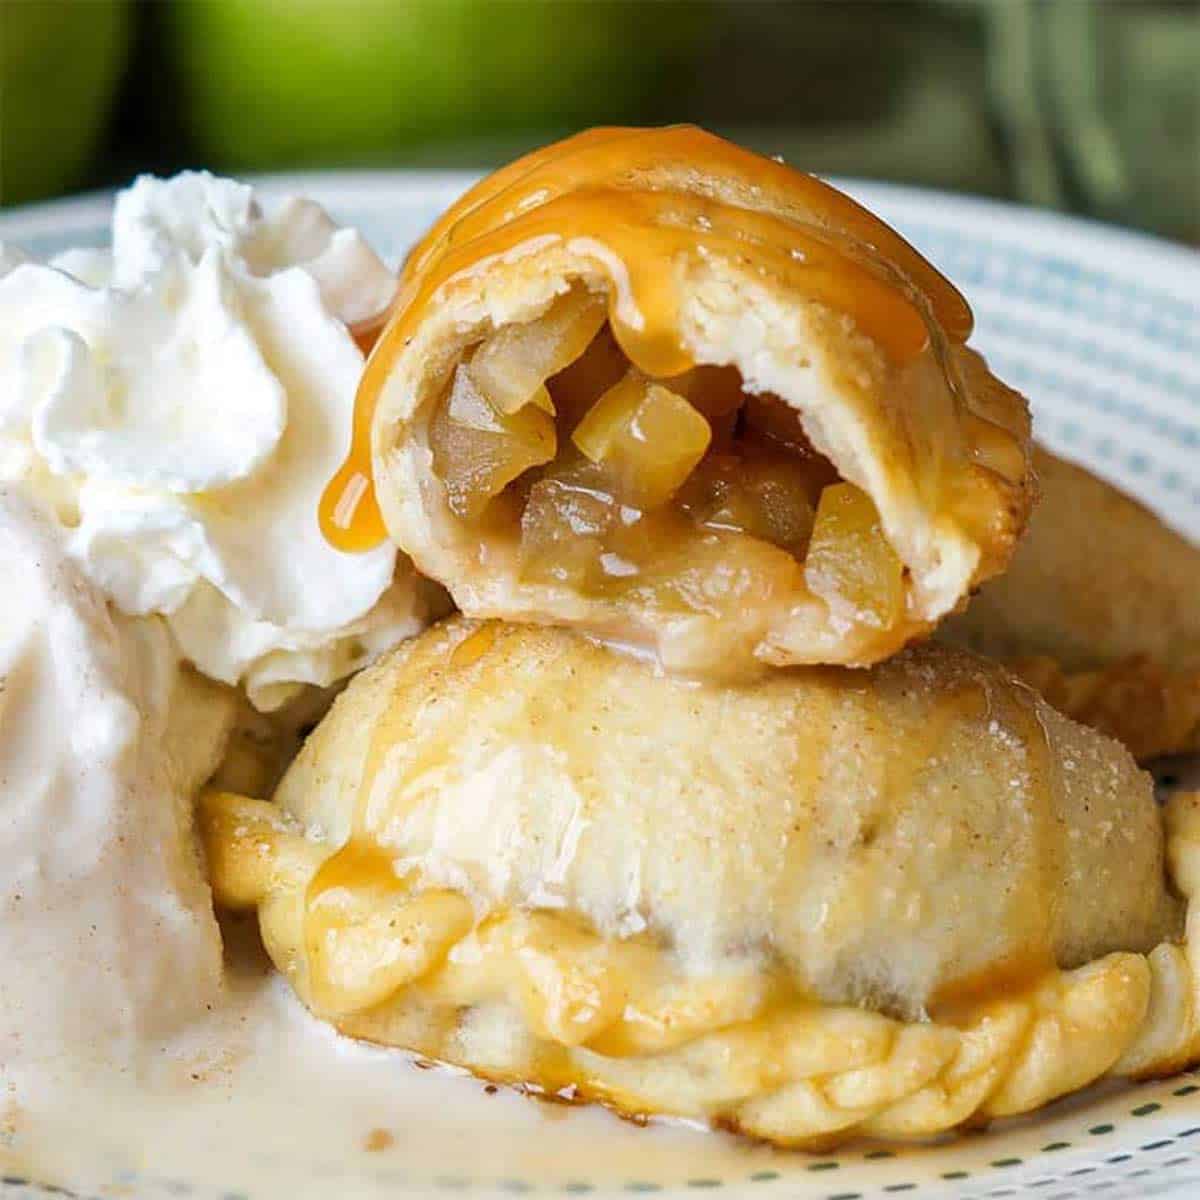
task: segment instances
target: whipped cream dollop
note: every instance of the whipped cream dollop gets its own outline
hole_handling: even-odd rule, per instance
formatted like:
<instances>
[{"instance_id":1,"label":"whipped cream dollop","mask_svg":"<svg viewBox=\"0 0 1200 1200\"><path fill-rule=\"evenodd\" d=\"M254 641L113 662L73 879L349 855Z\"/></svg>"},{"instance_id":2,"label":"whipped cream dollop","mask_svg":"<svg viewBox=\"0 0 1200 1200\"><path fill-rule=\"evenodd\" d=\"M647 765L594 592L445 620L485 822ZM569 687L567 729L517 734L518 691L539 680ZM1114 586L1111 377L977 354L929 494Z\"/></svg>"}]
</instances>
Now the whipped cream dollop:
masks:
<instances>
[{"instance_id":1,"label":"whipped cream dollop","mask_svg":"<svg viewBox=\"0 0 1200 1200\"><path fill-rule=\"evenodd\" d=\"M305 684L332 684L427 623L430 589L391 545L353 556L334 551L320 534L317 513L321 491L345 455L363 356L351 329L387 307L397 280L355 230L338 227L316 203L295 197L266 214L250 187L203 173L186 173L167 180L143 177L116 198L110 251L73 250L43 264L10 249L0 254L0 484L24 489L67 530L66 551L124 614L163 616L185 656L214 680L243 684L256 707L274 709Z\"/></svg>"},{"instance_id":2,"label":"whipped cream dollop","mask_svg":"<svg viewBox=\"0 0 1200 1200\"><path fill-rule=\"evenodd\" d=\"M200 1015L219 998L222 986L221 941L192 828L192 794L216 767L234 717L236 694L185 667L162 620L116 615L65 550L63 529L23 497L0 487L0 964L0 1074L14 1080L22 1067L53 1072L90 1059L135 1068L138 1054L155 1040Z\"/></svg>"}]
</instances>

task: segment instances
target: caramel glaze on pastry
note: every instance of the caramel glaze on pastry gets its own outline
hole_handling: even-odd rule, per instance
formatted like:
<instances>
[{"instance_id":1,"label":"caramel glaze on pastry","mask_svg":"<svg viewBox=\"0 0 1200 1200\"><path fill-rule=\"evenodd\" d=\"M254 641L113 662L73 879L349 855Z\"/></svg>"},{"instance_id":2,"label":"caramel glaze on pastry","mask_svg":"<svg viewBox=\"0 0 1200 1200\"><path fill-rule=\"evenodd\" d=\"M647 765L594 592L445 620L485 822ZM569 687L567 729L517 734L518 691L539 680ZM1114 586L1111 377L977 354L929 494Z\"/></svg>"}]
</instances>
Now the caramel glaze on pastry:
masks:
<instances>
[{"instance_id":1,"label":"caramel glaze on pastry","mask_svg":"<svg viewBox=\"0 0 1200 1200\"><path fill-rule=\"evenodd\" d=\"M451 619L405 645L352 681L284 779L274 803L214 791L203 800L201 822L218 903L257 910L268 952L312 1011L346 1033L463 1066L484 1077L604 1102L629 1115L666 1114L709 1120L785 1145L820 1145L859 1133L908 1138L1031 1109L1107 1074L1142 1075L1178 1069L1200 1054L1200 972L1184 907L1200 883L1200 810L1194 797L1173 799L1164 825L1147 779L1119 745L1061 716L1002 669L962 651L925 643L865 673L836 668L778 671L749 685L688 684L566 631Z\"/></svg>"},{"instance_id":2,"label":"caramel glaze on pastry","mask_svg":"<svg viewBox=\"0 0 1200 1200\"><path fill-rule=\"evenodd\" d=\"M983 587L967 609L944 622L938 636L1004 661L1063 712L1124 742L1139 760L1200 749L1200 550L1160 521L1151 511L1085 470L1038 448L1034 457L1041 499L1007 573Z\"/></svg>"},{"instance_id":3,"label":"caramel glaze on pastry","mask_svg":"<svg viewBox=\"0 0 1200 1200\"><path fill-rule=\"evenodd\" d=\"M359 393L352 450L321 504L325 535L345 549L366 548L389 534L472 615L564 624L652 653L672 668L702 675L748 676L765 664L871 664L927 630L1008 561L1032 500L1027 408L965 345L971 313L960 294L892 230L834 188L692 127L593 130L520 159L474 187L438 221L408 259L395 308L371 355Z\"/></svg>"}]
</instances>

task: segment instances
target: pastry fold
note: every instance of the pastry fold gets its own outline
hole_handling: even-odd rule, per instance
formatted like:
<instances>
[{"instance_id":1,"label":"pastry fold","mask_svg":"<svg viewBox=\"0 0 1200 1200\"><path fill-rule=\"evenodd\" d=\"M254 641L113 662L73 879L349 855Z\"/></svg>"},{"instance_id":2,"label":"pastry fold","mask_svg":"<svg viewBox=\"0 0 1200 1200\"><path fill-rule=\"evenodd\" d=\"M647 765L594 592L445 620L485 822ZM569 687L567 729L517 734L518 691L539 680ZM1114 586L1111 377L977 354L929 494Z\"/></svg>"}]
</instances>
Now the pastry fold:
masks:
<instances>
[{"instance_id":1,"label":"pastry fold","mask_svg":"<svg viewBox=\"0 0 1200 1200\"><path fill-rule=\"evenodd\" d=\"M1174 798L1164 826L1146 778L1117 744L1071 722L998 667L963 652L926 643L864 674L835 668L773 674L750 685L687 684L565 631L454 619L422 635L355 679L299 755L272 803L214 791L201 804L201 822L218 903L257 910L267 950L308 1007L346 1033L463 1066L484 1077L604 1102L627 1114L669 1114L707 1120L786 1145L814 1145L853 1135L918 1136L1033 1108L1107 1074L1142 1075L1176 1069L1200 1056L1200 973L1181 902L1200 886L1200 801Z\"/></svg>"},{"instance_id":2,"label":"pastry fold","mask_svg":"<svg viewBox=\"0 0 1200 1200\"><path fill-rule=\"evenodd\" d=\"M1041 499L1007 573L984 586L965 611L951 617L939 630L939 636L1003 661L1044 694L1059 710L1124 742L1139 760L1200 749L1200 551L1146 508L1102 480L1038 447L1034 459Z\"/></svg>"},{"instance_id":3,"label":"pastry fold","mask_svg":"<svg viewBox=\"0 0 1200 1200\"><path fill-rule=\"evenodd\" d=\"M323 501L323 528L341 546L366 545L387 532L472 615L569 626L653 653L672 669L742 675L762 664L871 664L933 627L980 582L1004 570L1032 501L1028 407L966 347L971 311L953 287L887 226L826 184L694 128L592 130L515 162L469 191L411 252L394 312L372 353L359 393L354 449Z\"/></svg>"}]
</instances>

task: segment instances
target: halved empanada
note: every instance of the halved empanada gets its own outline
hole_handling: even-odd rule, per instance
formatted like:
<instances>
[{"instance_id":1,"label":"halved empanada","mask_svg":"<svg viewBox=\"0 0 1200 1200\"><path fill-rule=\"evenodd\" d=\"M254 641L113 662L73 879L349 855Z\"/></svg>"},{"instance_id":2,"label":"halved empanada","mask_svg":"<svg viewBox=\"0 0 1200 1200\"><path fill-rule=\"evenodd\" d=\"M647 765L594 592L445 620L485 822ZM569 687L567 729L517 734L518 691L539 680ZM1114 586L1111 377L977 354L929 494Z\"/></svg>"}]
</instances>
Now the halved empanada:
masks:
<instances>
[{"instance_id":1,"label":"halved empanada","mask_svg":"<svg viewBox=\"0 0 1200 1200\"><path fill-rule=\"evenodd\" d=\"M308 1007L346 1033L462 1065L486 1077L603 1101L629 1114L665 1113L710 1120L788 1145L859 1132L896 1136L934 1133L970 1119L1025 1111L1107 1073L1170 1070L1200 1053L1200 979L1164 863L1164 829L1147 779L1118 745L1066 719L996 666L946 647L915 647L864 674L835 668L777 672L750 686L689 685L565 631L452 619L354 679L287 775L273 803L213 792L201 812L217 901L258 910L266 946ZM1168 850L1185 896L1199 884L1200 818L1192 802L1175 801Z\"/></svg>"},{"instance_id":2,"label":"halved empanada","mask_svg":"<svg viewBox=\"0 0 1200 1200\"><path fill-rule=\"evenodd\" d=\"M393 317L374 349L360 390L355 449L324 499L326 535L349 548L389 534L472 615L564 624L650 650L675 669L730 676L764 664L873 663L933 626L978 583L1004 569L1031 505L1028 414L1022 398L998 382L965 343L972 314L955 289L888 227L826 184L695 129L595 130L528 156L481 183L448 211L410 257Z\"/></svg>"},{"instance_id":3,"label":"halved empanada","mask_svg":"<svg viewBox=\"0 0 1200 1200\"><path fill-rule=\"evenodd\" d=\"M1006 662L1062 711L1123 741L1139 759L1200 749L1200 551L1151 512L1096 476L1039 448L1033 457L1042 498L1007 573L985 586L966 609L941 626L940 636Z\"/></svg>"}]
</instances>

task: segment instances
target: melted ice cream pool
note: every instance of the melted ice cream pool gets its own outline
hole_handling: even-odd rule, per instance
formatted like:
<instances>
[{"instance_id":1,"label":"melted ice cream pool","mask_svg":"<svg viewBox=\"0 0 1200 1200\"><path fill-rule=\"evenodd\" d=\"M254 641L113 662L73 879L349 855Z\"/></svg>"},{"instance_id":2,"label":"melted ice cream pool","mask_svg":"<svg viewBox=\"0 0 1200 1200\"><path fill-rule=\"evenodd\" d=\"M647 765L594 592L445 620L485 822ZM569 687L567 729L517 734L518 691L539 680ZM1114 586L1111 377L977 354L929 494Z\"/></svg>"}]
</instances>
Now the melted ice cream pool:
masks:
<instances>
[{"instance_id":1,"label":"melted ice cream pool","mask_svg":"<svg viewBox=\"0 0 1200 1200\"><path fill-rule=\"evenodd\" d=\"M227 954L226 1002L184 1034L165 1041L137 1073L77 1071L70 1080L70 1101L33 1087L0 1107L0 1173L49 1182L91 1195L132 1197L185 1194L205 1200L237 1196L287 1196L291 1200L371 1200L424 1189L502 1186L512 1179L560 1190L573 1179L600 1185L642 1178L744 1177L781 1162L775 1151L673 1121L638 1127L597 1108L539 1102L444 1067L419 1062L403 1052L350 1041L307 1014L261 952L252 918L224 922Z\"/></svg>"},{"instance_id":2,"label":"melted ice cream pool","mask_svg":"<svg viewBox=\"0 0 1200 1200\"><path fill-rule=\"evenodd\" d=\"M355 230L340 228L313 202L295 197L265 214L251 187L202 173L186 173L167 180L143 177L115 199L111 251L71 250L49 263L34 263L12 248L0 253L0 482L32 494L69 532L68 553L126 615L163 615L185 655L211 678L244 685L256 707L274 709L305 684L329 685L425 624L426 590L392 545L361 555L344 555L326 544L316 521L320 493L344 452L363 356L351 328L387 307L396 279Z\"/></svg>"}]
</instances>

